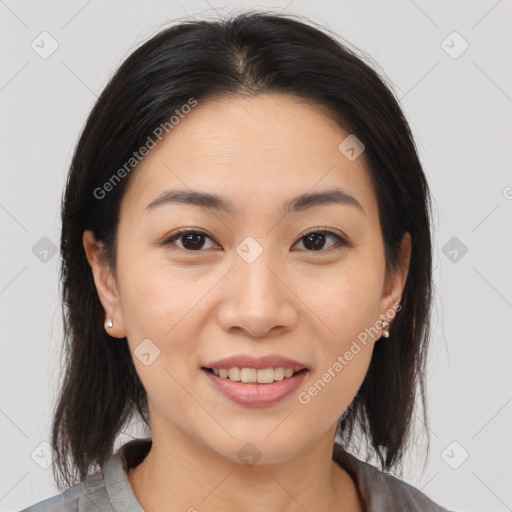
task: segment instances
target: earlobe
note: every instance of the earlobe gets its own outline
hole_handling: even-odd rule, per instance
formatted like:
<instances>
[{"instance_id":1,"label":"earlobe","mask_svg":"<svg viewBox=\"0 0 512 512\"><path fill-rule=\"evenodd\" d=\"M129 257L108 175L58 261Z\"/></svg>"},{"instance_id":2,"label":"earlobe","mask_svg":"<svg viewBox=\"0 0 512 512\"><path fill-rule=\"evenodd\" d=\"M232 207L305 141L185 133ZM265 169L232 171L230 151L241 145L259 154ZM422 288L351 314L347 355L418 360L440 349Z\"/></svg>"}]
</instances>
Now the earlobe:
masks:
<instances>
[{"instance_id":1,"label":"earlobe","mask_svg":"<svg viewBox=\"0 0 512 512\"><path fill-rule=\"evenodd\" d=\"M100 243L96 240L92 230L84 230L82 240L87 259L91 268L95 285L99 299L105 312L105 328L110 336L118 338L122 338L126 336L126 331L123 326L122 314L119 305L119 296L113 275L109 265L102 256L101 247ZM107 329L107 322L109 326Z\"/></svg>"}]
</instances>

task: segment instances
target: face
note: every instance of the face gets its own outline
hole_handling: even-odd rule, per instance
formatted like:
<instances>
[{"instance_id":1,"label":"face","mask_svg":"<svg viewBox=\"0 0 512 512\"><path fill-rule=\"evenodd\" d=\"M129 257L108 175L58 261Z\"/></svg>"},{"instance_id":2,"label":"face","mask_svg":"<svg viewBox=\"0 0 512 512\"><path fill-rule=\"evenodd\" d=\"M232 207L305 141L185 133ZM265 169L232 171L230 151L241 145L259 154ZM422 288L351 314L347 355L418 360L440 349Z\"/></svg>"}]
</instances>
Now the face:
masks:
<instances>
[{"instance_id":1,"label":"face","mask_svg":"<svg viewBox=\"0 0 512 512\"><path fill-rule=\"evenodd\" d=\"M390 321L399 302L407 273L409 248L405 247L402 270L386 277L383 244L376 199L362 155L351 162L337 147L348 135L317 108L289 95L261 95L254 97L200 102L142 162L134 173L122 201L118 229L117 272L114 278L95 256L95 247L91 232L84 233L84 243L105 313L113 319L112 337L127 337L136 369L148 395L153 435L178 435L229 460L238 461L247 441L256 446L265 464L287 461L332 433L338 419L352 401L367 372L375 341L382 336L382 318ZM232 369L227 379L207 371L243 367L244 379L270 380L274 383L237 383L238 373ZM303 369L292 378L282 378L282 370L255 372L255 368ZM298 196L336 191L338 195L320 196L315 200L294 202ZM192 191L217 196L198 202L184 196ZM178 190L185 193L173 200L163 194ZM220 359L240 356L234 360L217 364Z\"/></svg>"}]
</instances>

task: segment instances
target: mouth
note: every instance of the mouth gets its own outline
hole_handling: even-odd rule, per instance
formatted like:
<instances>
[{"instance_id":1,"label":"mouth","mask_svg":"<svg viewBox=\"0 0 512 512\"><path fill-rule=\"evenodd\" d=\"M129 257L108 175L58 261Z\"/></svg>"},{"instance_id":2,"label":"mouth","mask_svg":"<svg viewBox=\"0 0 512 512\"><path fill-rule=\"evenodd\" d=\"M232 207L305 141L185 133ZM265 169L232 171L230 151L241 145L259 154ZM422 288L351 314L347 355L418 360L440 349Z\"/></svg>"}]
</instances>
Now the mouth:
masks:
<instances>
[{"instance_id":1,"label":"mouth","mask_svg":"<svg viewBox=\"0 0 512 512\"><path fill-rule=\"evenodd\" d=\"M208 367L201 367L202 372L214 391L218 392L232 402L251 408L255 407L260 408L274 406L293 395L303 382L309 372L309 368L302 368L295 370L288 367L251 368L245 367L216 368Z\"/></svg>"},{"instance_id":2,"label":"mouth","mask_svg":"<svg viewBox=\"0 0 512 512\"><path fill-rule=\"evenodd\" d=\"M260 369L247 367L215 368L201 367L202 370L216 376L221 379L242 384L253 384L266 385L290 379L300 374L307 372L308 368L304 368L297 370L293 370L292 368L279 366L281 367L258 368Z\"/></svg>"}]
</instances>

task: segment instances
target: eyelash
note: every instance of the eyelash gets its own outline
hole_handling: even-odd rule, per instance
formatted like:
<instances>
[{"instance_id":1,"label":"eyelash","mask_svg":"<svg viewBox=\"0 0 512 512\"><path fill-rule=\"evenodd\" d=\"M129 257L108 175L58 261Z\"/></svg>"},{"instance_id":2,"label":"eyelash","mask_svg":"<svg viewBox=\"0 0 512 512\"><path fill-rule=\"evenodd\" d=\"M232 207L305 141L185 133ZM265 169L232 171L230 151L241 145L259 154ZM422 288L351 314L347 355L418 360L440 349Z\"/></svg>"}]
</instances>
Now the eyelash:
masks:
<instances>
[{"instance_id":1,"label":"eyelash","mask_svg":"<svg viewBox=\"0 0 512 512\"><path fill-rule=\"evenodd\" d=\"M353 244L341 236L325 228L316 228L306 232L300 236L297 243L311 234L316 233L321 233L333 237L337 243L327 249L321 249L316 251L312 250L306 250L306 252L313 253L319 253L343 248L344 247L352 247ZM162 245L166 246L174 243L174 241L188 234L195 234L202 235L213 240L208 234L199 230L193 230L185 228L177 231L174 234L163 241ZM204 252L203 248L195 251L179 247L177 248L188 253L199 252Z\"/></svg>"}]
</instances>

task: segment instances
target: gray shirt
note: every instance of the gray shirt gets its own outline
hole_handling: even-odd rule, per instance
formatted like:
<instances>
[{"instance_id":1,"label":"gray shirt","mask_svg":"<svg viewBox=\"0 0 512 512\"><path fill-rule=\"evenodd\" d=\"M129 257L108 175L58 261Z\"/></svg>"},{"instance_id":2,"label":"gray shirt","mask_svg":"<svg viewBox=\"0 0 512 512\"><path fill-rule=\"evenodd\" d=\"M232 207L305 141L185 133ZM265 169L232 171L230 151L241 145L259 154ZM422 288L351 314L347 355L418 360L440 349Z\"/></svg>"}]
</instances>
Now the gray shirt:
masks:
<instances>
[{"instance_id":1,"label":"gray shirt","mask_svg":"<svg viewBox=\"0 0 512 512\"><path fill-rule=\"evenodd\" d=\"M65 490L61 493L23 510L24 512L144 512L134 494L127 477L127 469L139 465L151 448L151 438L132 440L123 445L116 454L112 455L98 472L88 476L81 482ZM333 459L352 476L356 484L365 512L449 512L444 508L440 507L414 487L389 474L382 472L373 466L358 459L344 450L339 444L334 444Z\"/></svg>"}]
</instances>

